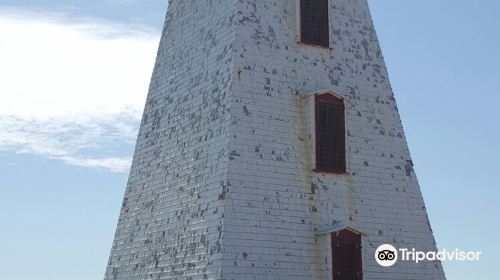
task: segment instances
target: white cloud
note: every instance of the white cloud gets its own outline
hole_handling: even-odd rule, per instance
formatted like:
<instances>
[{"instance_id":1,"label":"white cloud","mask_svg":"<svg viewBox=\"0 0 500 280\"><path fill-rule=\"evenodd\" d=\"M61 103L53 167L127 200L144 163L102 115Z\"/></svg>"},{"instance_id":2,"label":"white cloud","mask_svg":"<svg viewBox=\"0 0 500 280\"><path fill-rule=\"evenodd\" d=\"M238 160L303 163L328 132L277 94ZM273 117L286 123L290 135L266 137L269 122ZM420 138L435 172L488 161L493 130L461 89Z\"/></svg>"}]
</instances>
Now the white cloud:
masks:
<instances>
[{"instance_id":1,"label":"white cloud","mask_svg":"<svg viewBox=\"0 0 500 280\"><path fill-rule=\"evenodd\" d=\"M127 171L130 165L130 156L120 156L116 149L121 144L132 145L135 139L140 116L146 95L159 37L159 32L143 28L87 19L83 20L73 20L61 15L0 10L0 150L34 154L63 161L69 164L90 167L103 168L118 172Z\"/></svg>"}]
</instances>

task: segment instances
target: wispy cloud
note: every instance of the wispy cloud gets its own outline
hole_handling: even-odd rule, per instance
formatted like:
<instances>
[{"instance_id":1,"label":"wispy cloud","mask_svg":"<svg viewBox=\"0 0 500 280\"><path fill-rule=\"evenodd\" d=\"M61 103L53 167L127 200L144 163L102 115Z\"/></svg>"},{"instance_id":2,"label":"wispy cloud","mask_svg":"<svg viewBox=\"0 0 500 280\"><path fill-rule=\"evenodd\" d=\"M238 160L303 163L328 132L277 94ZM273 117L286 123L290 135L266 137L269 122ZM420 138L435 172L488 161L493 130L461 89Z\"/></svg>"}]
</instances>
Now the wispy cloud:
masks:
<instances>
[{"instance_id":1,"label":"wispy cloud","mask_svg":"<svg viewBox=\"0 0 500 280\"><path fill-rule=\"evenodd\" d=\"M157 31L137 26L129 26L89 19L70 19L61 14L49 14L10 10L0 11L0 86L0 150L32 154L60 160L73 165L108 169L117 172L127 171L130 165L130 155L125 155L120 147L133 145L154 61L159 35Z\"/></svg>"}]
</instances>

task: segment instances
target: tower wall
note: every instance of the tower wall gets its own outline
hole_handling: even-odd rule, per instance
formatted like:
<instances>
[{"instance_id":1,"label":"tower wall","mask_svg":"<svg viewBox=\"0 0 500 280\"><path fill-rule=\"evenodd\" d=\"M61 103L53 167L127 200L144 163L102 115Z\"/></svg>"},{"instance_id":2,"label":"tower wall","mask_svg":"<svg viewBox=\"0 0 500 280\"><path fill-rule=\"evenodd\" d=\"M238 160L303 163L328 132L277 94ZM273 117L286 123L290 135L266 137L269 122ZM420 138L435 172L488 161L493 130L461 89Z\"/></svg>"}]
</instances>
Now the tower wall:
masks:
<instances>
[{"instance_id":1,"label":"tower wall","mask_svg":"<svg viewBox=\"0 0 500 280\"><path fill-rule=\"evenodd\" d=\"M366 1L362 0L330 0L330 50L298 44L298 1L283 0L261 1L241 0L236 22L235 69L239 74L232 87L231 132L229 174L230 189L226 197L224 234L223 279L332 279L330 236L319 232L340 224L352 227L366 234L363 238L363 270L365 279L445 279L440 263L400 263L389 269L380 267L373 257L377 246L386 243L423 250L435 250L436 248L417 181L411 166L411 160L393 93ZM311 109L314 91L331 90L344 98L346 105L346 125L347 175L334 175L314 172L314 114Z\"/></svg>"},{"instance_id":2,"label":"tower wall","mask_svg":"<svg viewBox=\"0 0 500 280\"><path fill-rule=\"evenodd\" d=\"M235 37L232 22L236 1L222 0L206 1L190 0L169 2L169 7L142 120L125 195L106 273L104 279L220 279L220 261L222 256L223 202L221 195L227 180L229 130L230 88L233 70L233 44Z\"/></svg>"},{"instance_id":3,"label":"tower wall","mask_svg":"<svg viewBox=\"0 0 500 280\"><path fill-rule=\"evenodd\" d=\"M435 250L435 245L417 180L411 166L411 160L393 93L369 12L366 0L330 0L330 49L308 46L298 43L298 0L171 0L154 70L136 147L133 162L105 279L235 279L332 279L330 236L322 233L339 225L352 227L363 233L363 279L445 279L440 263L397 263L393 268L381 268L373 258L376 246L385 243L422 250ZM337 175L314 172L314 92L330 91L344 98L346 107L346 135L347 175Z\"/></svg>"}]
</instances>

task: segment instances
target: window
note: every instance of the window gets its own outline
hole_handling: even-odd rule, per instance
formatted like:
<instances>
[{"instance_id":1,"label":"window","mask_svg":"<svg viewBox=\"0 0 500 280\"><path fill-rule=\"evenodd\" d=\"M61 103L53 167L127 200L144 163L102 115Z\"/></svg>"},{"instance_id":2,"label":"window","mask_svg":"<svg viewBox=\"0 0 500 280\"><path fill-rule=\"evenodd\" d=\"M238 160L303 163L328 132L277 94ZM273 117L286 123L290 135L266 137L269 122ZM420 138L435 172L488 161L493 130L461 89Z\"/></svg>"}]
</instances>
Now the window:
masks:
<instances>
[{"instance_id":1,"label":"window","mask_svg":"<svg viewBox=\"0 0 500 280\"><path fill-rule=\"evenodd\" d=\"M328 0L300 0L300 37L302 43L316 45L325 47L329 47L329 20L328 11L329 9Z\"/></svg>"},{"instance_id":2,"label":"window","mask_svg":"<svg viewBox=\"0 0 500 280\"><path fill-rule=\"evenodd\" d=\"M345 145L345 117L344 113L345 109L343 100L329 93L318 95L315 98L316 138L316 171L322 172L341 173L346 173Z\"/></svg>"},{"instance_id":3,"label":"window","mask_svg":"<svg viewBox=\"0 0 500 280\"><path fill-rule=\"evenodd\" d=\"M332 233L331 239L332 251L332 268L333 280L360 280L363 278L362 271L362 264L361 235L347 229L341 231Z\"/></svg>"}]
</instances>

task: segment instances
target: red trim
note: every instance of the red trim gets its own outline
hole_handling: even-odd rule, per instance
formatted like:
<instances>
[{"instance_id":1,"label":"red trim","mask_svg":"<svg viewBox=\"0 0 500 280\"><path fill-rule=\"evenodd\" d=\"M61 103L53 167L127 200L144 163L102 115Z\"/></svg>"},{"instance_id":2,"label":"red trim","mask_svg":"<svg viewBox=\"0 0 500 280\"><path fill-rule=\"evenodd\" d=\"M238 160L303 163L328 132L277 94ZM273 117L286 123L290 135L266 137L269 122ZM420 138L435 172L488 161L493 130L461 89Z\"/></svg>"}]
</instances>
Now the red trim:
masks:
<instances>
[{"instance_id":1,"label":"red trim","mask_svg":"<svg viewBox=\"0 0 500 280\"><path fill-rule=\"evenodd\" d=\"M323 93L321 94L317 94L315 97L316 101L321 101L338 104L342 104L344 103L343 99L337 96L330 93Z\"/></svg>"}]
</instances>

